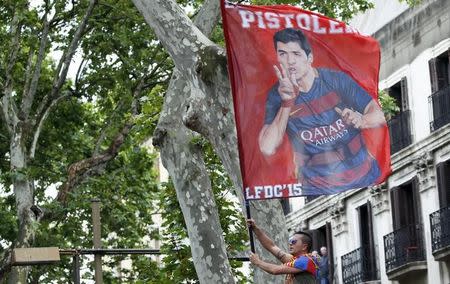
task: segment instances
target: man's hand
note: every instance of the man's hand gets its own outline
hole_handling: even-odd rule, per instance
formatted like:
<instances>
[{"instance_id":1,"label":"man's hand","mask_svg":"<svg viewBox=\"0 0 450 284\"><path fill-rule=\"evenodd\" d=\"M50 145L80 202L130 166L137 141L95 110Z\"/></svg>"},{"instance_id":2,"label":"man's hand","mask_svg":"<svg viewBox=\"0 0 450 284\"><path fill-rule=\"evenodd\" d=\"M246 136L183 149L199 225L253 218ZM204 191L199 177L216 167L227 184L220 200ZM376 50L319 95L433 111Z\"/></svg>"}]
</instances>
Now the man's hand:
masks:
<instances>
[{"instance_id":1,"label":"man's hand","mask_svg":"<svg viewBox=\"0 0 450 284\"><path fill-rule=\"evenodd\" d=\"M247 225L249 228L253 228L253 229L257 227L255 222L254 219L247 219L246 221Z\"/></svg>"},{"instance_id":2,"label":"man's hand","mask_svg":"<svg viewBox=\"0 0 450 284\"><path fill-rule=\"evenodd\" d=\"M335 107L335 111L341 116L345 124L346 124L358 129L364 128L365 123L364 118L362 114L356 111L346 108L345 107L342 111L339 107Z\"/></svg>"},{"instance_id":3,"label":"man's hand","mask_svg":"<svg viewBox=\"0 0 450 284\"><path fill-rule=\"evenodd\" d=\"M286 102L290 103L292 102L291 106L292 105L299 92L299 86L295 78L294 74L291 75L287 69L282 65L280 65L281 69L281 72L280 69L275 65L274 64L274 69L279 81L279 84L278 91L280 95L283 102L286 103Z\"/></svg>"},{"instance_id":4,"label":"man's hand","mask_svg":"<svg viewBox=\"0 0 450 284\"><path fill-rule=\"evenodd\" d=\"M251 252L249 256L250 262L255 265L256 265L257 267L260 262L261 261L258 255Z\"/></svg>"}]
</instances>

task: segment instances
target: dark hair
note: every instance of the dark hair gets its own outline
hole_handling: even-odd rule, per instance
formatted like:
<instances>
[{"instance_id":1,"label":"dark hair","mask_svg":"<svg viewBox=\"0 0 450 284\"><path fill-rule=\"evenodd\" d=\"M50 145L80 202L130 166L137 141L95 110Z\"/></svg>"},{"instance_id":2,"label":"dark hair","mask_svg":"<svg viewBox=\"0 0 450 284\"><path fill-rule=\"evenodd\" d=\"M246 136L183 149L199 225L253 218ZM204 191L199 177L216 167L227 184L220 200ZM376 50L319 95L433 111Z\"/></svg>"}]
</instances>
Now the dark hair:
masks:
<instances>
[{"instance_id":1,"label":"dark hair","mask_svg":"<svg viewBox=\"0 0 450 284\"><path fill-rule=\"evenodd\" d=\"M277 49L277 42L287 43L291 42L295 42L299 43L300 47L305 51L306 55L309 55L311 52L311 47L308 41L308 40L301 30L297 30L292 28L286 28L275 33L273 40L275 49Z\"/></svg>"},{"instance_id":2,"label":"dark hair","mask_svg":"<svg viewBox=\"0 0 450 284\"><path fill-rule=\"evenodd\" d=\"M307 245L307 252L311 252L312 246L312 239L311 235L303 231L296 231L298 232L293 233L301 236L302 243Z\"/></svg>"}]
</instances>

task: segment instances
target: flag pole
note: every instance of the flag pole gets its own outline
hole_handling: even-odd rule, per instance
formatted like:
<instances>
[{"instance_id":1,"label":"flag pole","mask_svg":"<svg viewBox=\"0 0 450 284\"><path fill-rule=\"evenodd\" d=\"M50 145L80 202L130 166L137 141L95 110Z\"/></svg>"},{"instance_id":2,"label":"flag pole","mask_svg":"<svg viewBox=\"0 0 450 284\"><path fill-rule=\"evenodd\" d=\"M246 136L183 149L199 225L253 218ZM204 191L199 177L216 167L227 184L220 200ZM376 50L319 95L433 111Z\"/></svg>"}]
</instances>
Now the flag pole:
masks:
<instances>
[{"instance_id":1,"label":"flag pole","mask_svg":"<svg viewBox=\"0 0 450 284\"><path fill-rule=\"evenodd\" d=\"M251 252L255 253L255 247L253 235L253 230L251 226L248 227ZM250 204L248 199L245 199L245 203L247 219L251 219L250 208Z\"/></svg>"}]
</instances>

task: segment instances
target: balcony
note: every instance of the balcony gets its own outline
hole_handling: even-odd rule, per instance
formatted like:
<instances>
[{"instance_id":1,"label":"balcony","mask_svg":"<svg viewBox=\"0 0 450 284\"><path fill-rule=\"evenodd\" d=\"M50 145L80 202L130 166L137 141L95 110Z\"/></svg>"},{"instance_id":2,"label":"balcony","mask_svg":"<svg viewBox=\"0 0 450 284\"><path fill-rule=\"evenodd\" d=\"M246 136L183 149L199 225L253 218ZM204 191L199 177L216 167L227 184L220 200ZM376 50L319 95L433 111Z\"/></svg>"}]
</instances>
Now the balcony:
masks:
<instances>
[{"instance_id":1,"label":"balcony","mask_svg":"<svg viewBox=\"0 0 450 284\"><path fill-rule=\"evenodd\" d=\"M445 207L431 214L430 215L431 232L432 242L432 253L435 259L439 261L445 261L450 260L450 207Z\"/></svg>"},{"instance_id":2,"label":"balcony","mask_svg":"<svg viewBox=\"0 0 450 284\"><path fill-rule=\"evenodd\" d=\"M421 273L419 272L427 269L425 258L426 256L423 238L423 230L422 225L417 224L413 224L394 231L384 237L386 269L389 280L397 280L409 274L416 273Z\"/></svg>"},{"instance_id":3,"label":"balcony","mask_svg":"<svg viewBox=\"0 0 450 284\"><path fill-rule=\"evenodd\" d=\"M377 269L374 261L371 263L369 255L369 251L367 247L361 247L351 252L346 254L341 257L342 262L342 266L343 284L355 284L363 282L378 280L377 273Z\"/></svg>"},{"instance_id":4,"label":"balcony","mask_svg":"<svg viewBox=\"0 0 450 284\"><path fill-rule=\"evenodd\" d=\"M391 154L393 154L408 146L412 143L412 140L410 126L410 111L404 111L391 118L387 123L388 125L391 143Z\"/></svg>"},{"instance_id":5,"label":"balcony","mask_svg":"<svg viewBox=\"0 0 450 284\"><path fill-rule=\"evenodd\" d=\"M448 86L436 92L429 97L429 102L430 110L432 110L433 116L433 121L430 122L430 131L434 131L445 125L450 122L450 86Z\"/></svg>"}]
</instances>

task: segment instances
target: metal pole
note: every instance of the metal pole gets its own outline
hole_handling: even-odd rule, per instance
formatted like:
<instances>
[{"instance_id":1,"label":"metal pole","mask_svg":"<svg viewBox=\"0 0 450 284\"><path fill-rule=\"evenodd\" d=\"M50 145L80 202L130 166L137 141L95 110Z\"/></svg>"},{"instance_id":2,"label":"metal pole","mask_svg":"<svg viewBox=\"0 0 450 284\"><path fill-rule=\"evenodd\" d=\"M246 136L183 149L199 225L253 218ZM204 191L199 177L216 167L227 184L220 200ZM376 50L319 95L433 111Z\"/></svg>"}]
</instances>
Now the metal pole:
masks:
<instances>
[{"instance_id":1,"label":"metal pole","mask_svg":"<svg viewBox=\"0 0 450 284\"><path fill-rule=\"evenodd\" d=\"M250 227L248 228L249 232L249 238L250 242L251 252L255 253L255 247L253 235L252 228ZM249 200L246 199L245 202L246 209L247 219L251 219L250 209Z\"/></svg>"},{"instance_id":2,"label":"metal pole","mask_svg":"<svg viewBox=\"0 0 450 284\"><path fill-rule=\"evenodd\" d=\"M92 210L93 232L93 241L94 249L98 249L102 247L101 240L101 232L100 209L101 204L99 199L91 199ZM98 253L94 255L95 273L95 284L103 284L102 269L102 256Z\"/></svg>"},{"instance_id":3,"label":"metal pole","mask_svg":"<svg viewBox=\"0 0 450 284\"><path fill-rule=\"evenodd\" d=\"M73 257L73 272L74 284L80 284L80 255L77 253L75 253Z\"/></svg>"}]
</instances>

